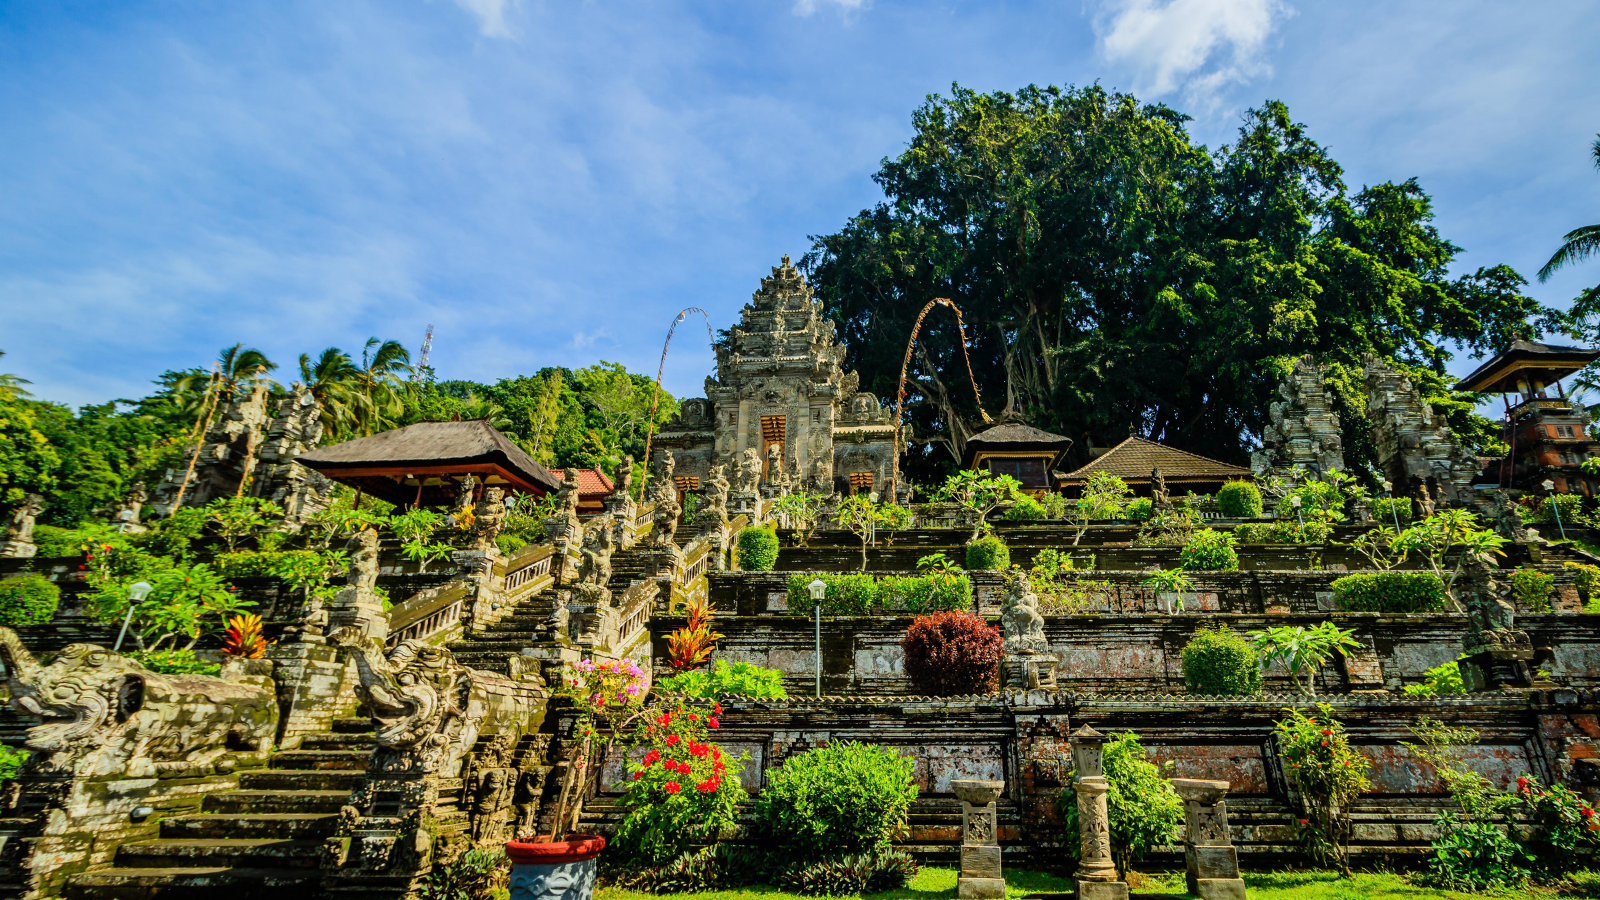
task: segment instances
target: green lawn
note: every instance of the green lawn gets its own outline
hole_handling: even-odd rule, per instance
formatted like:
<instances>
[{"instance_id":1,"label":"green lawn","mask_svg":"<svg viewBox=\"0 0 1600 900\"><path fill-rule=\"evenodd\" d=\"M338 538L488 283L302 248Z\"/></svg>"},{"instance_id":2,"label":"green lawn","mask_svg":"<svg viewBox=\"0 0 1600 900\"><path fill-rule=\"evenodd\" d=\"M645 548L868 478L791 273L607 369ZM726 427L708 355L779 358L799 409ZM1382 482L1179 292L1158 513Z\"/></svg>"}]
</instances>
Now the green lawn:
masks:
<instances>
[{"instance_id":1,"label":"green lawn","mask_svg":"<svg viewBox=\"0 0 1600 900\"><path fill-rule=\"evenodd\" d=\"M1359 874L1349 880L1326 872L1286 872L1244 875L1249 896L1258 900L1447 900L1467 900L1481 895L1436 890L1414 885L1403 876L1392 874ZM1072 886L1066 878L1046 873L1015 869L1006 871L1008 900L1067 900ZM945 900L956 897L956 870L947 868L924 868L906 889L866 896L888 900ZM1600 873L1585 873L1561 888L1537 888L1501 895L1508 898L1600 898ZM1186 897L1182 873L1148 876L1131 891L1132 898ZM748 889L744 890L675 895L686 900L804 900L800 896L773 890ZM655 900L655 895L601 887L596 892L596 900Z\"/></svg>"}]
</instances>

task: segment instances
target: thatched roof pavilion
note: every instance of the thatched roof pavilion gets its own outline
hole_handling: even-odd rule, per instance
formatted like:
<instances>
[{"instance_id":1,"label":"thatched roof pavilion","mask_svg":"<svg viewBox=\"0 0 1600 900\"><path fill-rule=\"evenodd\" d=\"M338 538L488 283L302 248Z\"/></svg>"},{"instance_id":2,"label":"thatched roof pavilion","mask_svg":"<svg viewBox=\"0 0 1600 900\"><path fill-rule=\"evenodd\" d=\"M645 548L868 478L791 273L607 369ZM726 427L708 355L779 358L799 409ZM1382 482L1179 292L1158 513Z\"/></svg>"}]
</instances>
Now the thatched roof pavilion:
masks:
<instances>
[{"instance_id":1,"label":"thatched roof pavilion","mask_svg":"<svg viewBox=\"0 0 1600 900\"><path fill-rule=\"evenodd\" d=\"M455 500L460 482L471 473L482 485L503 487L508 493L529 494L536 498L559 489L559 480L485 420L455 422L425 422L324 447L297 457L296 461L338 482L397 505L444 506Z\"/></svg>"}]
</instances>

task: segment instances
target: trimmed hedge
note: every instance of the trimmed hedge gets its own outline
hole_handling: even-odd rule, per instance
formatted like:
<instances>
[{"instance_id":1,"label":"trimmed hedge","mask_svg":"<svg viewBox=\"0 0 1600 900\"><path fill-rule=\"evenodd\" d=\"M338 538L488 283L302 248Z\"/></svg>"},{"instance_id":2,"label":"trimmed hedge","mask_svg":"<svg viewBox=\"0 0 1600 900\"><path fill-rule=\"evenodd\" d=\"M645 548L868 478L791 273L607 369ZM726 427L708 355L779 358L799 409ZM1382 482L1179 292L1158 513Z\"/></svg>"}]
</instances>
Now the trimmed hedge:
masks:
<instances>
[{"instance_id":1,"label":"trimmed hedge","mask_svg":"<svg viewBox=\"0 0 1600 900\"><path fill-rule=\"evenodd\" d=\"M1237 544L1322 544L1332 536L1332 526L1318 521L1307 521L1303 533L1296 518L1271 522L1242 523L1234 527L1233 534Z\"/></svg>"},{"instance_id":2,"label":"trimmed hedge","mask_svg":"<svg viewBox=\"0 0 1600 900\"><path fill-rule=\"evenodd\" d=\"M737 562L740 569L746 571L769 571L773 569L778 558L779 544L775 531L762 527L747 527L740 531L737 540Z\"/></svg>"},{"instance_id":3,"label":"trimmed hedge","mask_svg":"<svg viewBox=\"0 0 1600 900\"><path fill-rule=\"evenodd\" d=\"M781 767L767 771L767 785L755 802L755 816L760 833L774 849L790 860L809 861L884 849L905 824L911 803L917 797L913 758L893 748L850 741L839 741L787 758Z\"/></svg>"},{"instance_id":4,"label":"trimmed hedge","mask_svg":"<svg viewBox=\"0 0 1600 900\"><path fill-rule=\"evenodd\" d=\"M34 573L27 573L0 580L0 625L17 627L47 624L53 619L59 603L60 588L44 576Z\"/></svg>"},{"instance_id":5,"label":"trimmed hedge","mask_svg":"<svg viewBox=\"0 0 1600 900\"><path fill-rule=\"evenodd\" d=\"M1045 519L1047 515L1045 506L1039 501L1030 496L1024 496L1012 504L1003 514L1002 518L1008 521L1033 521Z\"/></svg>"},{"instance_id":6,"label":"trimmed hedge","mask_svg":"<svg viewBox=\"0 0 1600 900\"><path fill-rule=\"evenodd\" d=\"M1009 549L999 537L991 534L977 539L967 544L965 554L966 570L1004 570L1010 567Z\"/></svg>"},{"instance_id":7,"label":"trimmed hedge","mask_svg":"<svg viewBox=\"0 0 1600 900\"><path fill-rule=\"evenodd\" d=\"M1582 511L1582 495L1566 493L1564 494L1554 494L1541 498L1535 513L1536 522L1546 524L1558 524L1556 516L1559 511L1560 524L1568 528L1574 527Z\"/></svg>"},{"instance_id":8,"label":"trimmed hedge","mask_svg":"<svg viewBox=\"0 0 1600 900\"><path fill-rule=\"evenodd\" d=\"M1127 519L1141 521L1150 519L1154 510L1152 498L1140 497L1132 499L1124 508L1124 515Z\"/></svg>"},{"instance_id":9,"label":"trimmed hedge","mask_svg":"<svg viewBox=\"0 0 1600 900\"><path fill-rule=\"evenodd\" d=\"M1394 528L1397 518L1401 529L1411 522L1413 517L1413 507L1412 500L1408 497L1396 497L1394 498L1374 498L1371 503L1372 514L1376 524L1380 526L1385 525Z\"/></svg>"},{"instance_id":10,"label":"trimmed hedge","mask_svg":"<svg viewBox=\"0 0 1600 900\"><path fill-rule=\"evenodd\" d=\"M828 586L822 606L822 614L828 616L866 616L875 612L919 614L970 609L972 605L972 587L968 575L884 576L880 579L865 573L793 573L788 580L788 608L790 613L812 615L812 605L808 585L820 577Z\"/></svg>"},{"instance_id":11,"label":"trimmed hedge","mask_svg":"<svg viewBox=\"0 0 1600 900\"><path fill-rule=\"evenodd\" d=\"M998 666L1005 652L998 627L989 625L982 617L968 612L942 612L916 618L910 625L901 643L905 674L916 693L937 696L988 694L998 689Z\"/></svg>"},{"instance_id":12,"label":"trimmed hedge","mask_svg":"<svg viewBox=\"0 0 1600 900\"><path fill-rule=\"evenodd\" d=\"M1524 567L1517 567L1510 580L1513 594L1527 611L1536 612L1550 612L1552 607L1551 602L1554 593L1555 576Z\"/></svg>"},{"instance_id":13,"label":"trimmed hedge","mask_svg":"<svg viewBox=\"0 0 1600 900\"><path fill-rule=\"evenodd\" d=\"M1259 488L1252 482L1239 480L1227 482L1218 491L1216 498L1218 509L1222 516L1228 518L1255 518L1262 515L1263 507L1262 497Z\"/></svg>"},{"instance_id":14,"label":"trimmed hedge","mask_svg":"<svg viewBox=\"0 0 1600 900\"><path fill-rule=\"evenodd\" d=\"M1445 608L1446 598L1443 582L1431 573L1390 571L1347 575L1332 582L1336 608L1346 611L1391 613L1441 612Z\"/></svg>"},{"instance_id":15,"label":"trimmed hedge","mask_svg":"<svg viewBox=\"0 0 1600 900\"><path fill-rule=\"evenodd\" d=\"M1199 695L1242 696L1259 692L1263 682L1257 648L1243 637L1225 626L1203 628L1197 630L1182 650L1182 667L1188 692Z\"/></svg>"}]
</instances>

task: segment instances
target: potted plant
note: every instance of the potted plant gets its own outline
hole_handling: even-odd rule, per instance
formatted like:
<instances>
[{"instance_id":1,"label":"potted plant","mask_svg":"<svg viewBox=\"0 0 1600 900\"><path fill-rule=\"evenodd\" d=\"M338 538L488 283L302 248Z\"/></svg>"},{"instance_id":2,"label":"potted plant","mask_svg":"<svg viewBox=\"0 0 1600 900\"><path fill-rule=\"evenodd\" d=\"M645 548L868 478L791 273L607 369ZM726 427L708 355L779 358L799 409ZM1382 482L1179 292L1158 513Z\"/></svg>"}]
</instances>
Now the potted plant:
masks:
<instances>
[{"instance_id":1,"label":"potted plant","mask_svg":"<svg viewBox=\"0 0 1600 900\"><path fill-rule=\"evenodd\" d=\"M575 833L583 799L616 738L643 712L647 688L646 675L631 661L597 661L586 658L568 669L562 693L573 699L579 711L550 833L507 842L506 851L512 862L510 889L512 900L589 900L596 882L596 858L607 842L603 836ZM613 724L606 734L601 735L597 720L603 717Z\"/></svg>"}]
</instances>

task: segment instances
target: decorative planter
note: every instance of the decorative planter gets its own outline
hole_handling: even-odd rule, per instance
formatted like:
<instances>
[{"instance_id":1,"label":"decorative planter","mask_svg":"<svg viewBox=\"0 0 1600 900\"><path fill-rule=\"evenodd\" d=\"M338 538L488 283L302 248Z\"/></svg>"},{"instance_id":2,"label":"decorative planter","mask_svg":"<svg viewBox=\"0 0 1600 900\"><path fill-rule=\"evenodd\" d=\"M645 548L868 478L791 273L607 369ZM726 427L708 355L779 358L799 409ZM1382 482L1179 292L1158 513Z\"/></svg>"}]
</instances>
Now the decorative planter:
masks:
<instances>
[{"instance_id":1,"label":"decorative planter","mask_svg":"<svg viewBox=\"0 0 1600 900\"><path fill-rule=\"evenodd\" d=\"M567 841L540 843L513 840L504 845L512 863L510 879L510 900L591 900L596 881L596 858L606 844L605 838L597 835L570 835Z\"/></svg>"}]
</instances>

